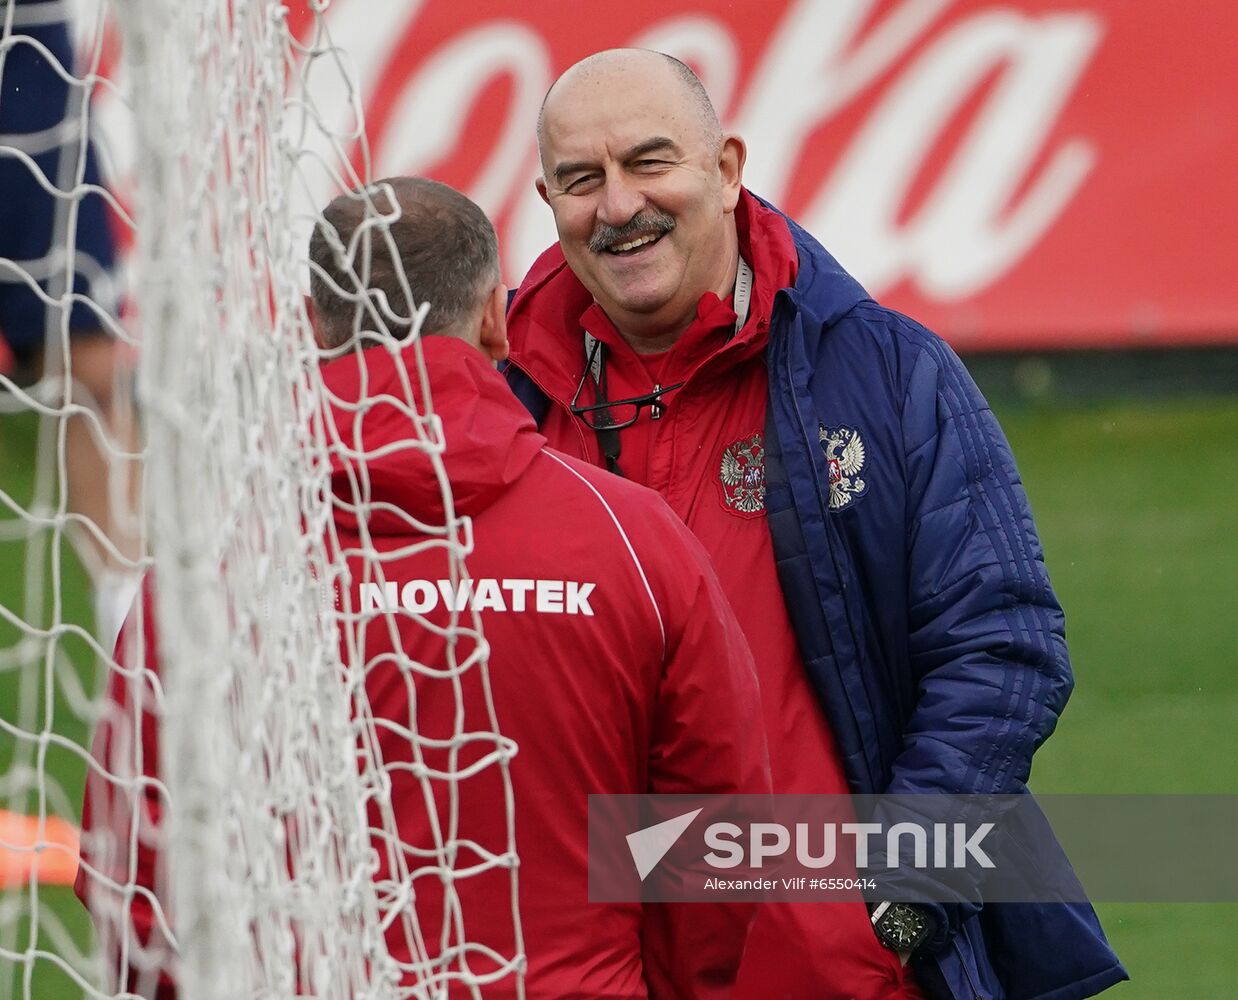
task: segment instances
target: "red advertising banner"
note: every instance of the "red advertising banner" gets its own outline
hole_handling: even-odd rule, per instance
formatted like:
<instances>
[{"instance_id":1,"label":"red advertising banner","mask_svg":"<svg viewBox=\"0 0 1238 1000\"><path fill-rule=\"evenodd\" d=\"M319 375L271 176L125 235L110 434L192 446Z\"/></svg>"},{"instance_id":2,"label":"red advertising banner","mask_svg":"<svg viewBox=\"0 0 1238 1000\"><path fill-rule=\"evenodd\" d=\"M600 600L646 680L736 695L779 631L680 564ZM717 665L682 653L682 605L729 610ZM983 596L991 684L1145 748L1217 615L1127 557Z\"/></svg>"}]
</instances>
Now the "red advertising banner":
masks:
<instances>
[{"instance_id":1,"label":"red advertising banner","mask_svg":"<svg viewBox=\"0 0 1238 1000\"><path fill-rule=\"evenodd\" d=\"M747 184L808 227L879 299L914 316L966 349L1238 341L1238 4L1231 0L1009 0L695 0L425 0L419 3L336 0L327 11L333 41L352 56L377 174L429 174L467 191L499 227L508 282L517 283L534 256L556 238L550 213L533 192L538 163L533 129L541 99L558 73L589 52L613 46L645 46L675 54L697 68L727 127L748 140Z\"/></svg>"}]
</instances>

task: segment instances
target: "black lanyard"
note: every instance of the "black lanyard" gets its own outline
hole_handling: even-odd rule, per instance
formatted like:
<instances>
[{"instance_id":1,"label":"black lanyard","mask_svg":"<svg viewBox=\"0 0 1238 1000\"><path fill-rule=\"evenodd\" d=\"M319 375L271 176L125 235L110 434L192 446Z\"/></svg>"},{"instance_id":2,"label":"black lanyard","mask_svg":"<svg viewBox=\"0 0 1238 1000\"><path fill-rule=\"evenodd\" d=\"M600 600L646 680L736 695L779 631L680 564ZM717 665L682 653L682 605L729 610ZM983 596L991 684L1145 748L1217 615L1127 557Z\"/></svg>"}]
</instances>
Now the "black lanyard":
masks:
<instances>
[{"instance_id":1,"label":"black lanyard","mask_svg":"<svg viewBox=\"0 0 1238 1000\"><path fill-rule=\"evenodd\" d=\"M608 403L608 381L606 367L606 346L586 330L584 334L586 365L595 387L595 397L598 404ZM733 307L736 314L736 319L728 341L738 334L746 321L750 306L753 283L753 272L745 260L739 255L733 295ZM609 472L623 477L623 473L619 463L621 448L619 428L594 426L594 429Z\"/></svg>"},{"instance_id":2,"label":"black lanyard","mask_svg":"<svg viewBox=\"0 0 1238 1000\"><path fill-rule=\"evenodd\" d=\"M605 345L586 331L585 340L587 355L586 363L590 369L595 388L595 396L597 404L604 404L609 401L608 388L608 379L605 360ZM594 430L601 449L606 461L606 467L609 472L623 477L623 473L618 461L621 451L621 445L618 427L598 427L594 426ZM602 414L609 413L603 409Z\"/></svg>"}]
</instances>

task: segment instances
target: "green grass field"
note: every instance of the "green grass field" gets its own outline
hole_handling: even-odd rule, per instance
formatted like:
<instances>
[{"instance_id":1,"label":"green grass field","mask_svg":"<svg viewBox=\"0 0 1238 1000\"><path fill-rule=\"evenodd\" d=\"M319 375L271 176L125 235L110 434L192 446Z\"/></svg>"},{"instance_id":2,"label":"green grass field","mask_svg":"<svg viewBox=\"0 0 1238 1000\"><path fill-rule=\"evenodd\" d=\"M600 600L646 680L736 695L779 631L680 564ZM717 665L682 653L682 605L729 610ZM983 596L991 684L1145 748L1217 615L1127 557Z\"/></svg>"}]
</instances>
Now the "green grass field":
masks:
<instances>
[{"instance_id":1,"label":"green grass field","mask_svg":"<svg viewBox=\"0 0 1238 1000\"><path fill-rule=\"evenodd\" d=\"M1066 608L1078 688L1057 732L1038 757L1032 783L1037 792L1185 792L1238 794L1238 613L1234 602L1238 560L1238 398L1181 399L1142 405L998 406L1030 493L1056 588ZM1112 992L1125 1000L1238 996L1238 905L1124 905L1100 906L1107 932L1135 979ZM29 491L34 426L28 422L0 417L0 488L22 499ZM0 606L18 607L23 585L22 561L15 545L0 542ZM68 889L41 889L40 904L58 911L79 941L84 941L86 919ZM88 621L81 572L67 554L64 563L65 620ZM28 995L43 1000L67 1000L79 994L43 963ZM46 765L77 803L83 767L68 754L53 754ZM0 713L10 721L16 713L15 675L0 671ZM61 731L83 739L83 726L64 717L65 700L54 702ZM65 649L83 671L89 666L81 644L68 642ZM7 767L13 753L12 739L0 733L0 765ZM0 650L11 644L16 632L0 621ZM20 966L11 973L22 998ZM25 929L19 928L19 951L26 947ZM0 928L0 947L14 941Z\"/></svg>"},{"instance_id":2,"label":"green grass field","mask_svg":"<svg viewBox=\"0 0 1238 1000\"><path fill-rule=\"evenodd\" d=\"M1030 495L1055 588L1067 612L1068 636L1078 686L1056 733L1037 756L1031 785L1037 792L1238 794L1238 501L1238 400L1231 398L1045 409L1002 408L1000 412ZM1099 905L1102 923L1133 978L1111 992L1127 1000L1238 997L1238 904L1178 905Z\"/></svg>"}]
</instances>

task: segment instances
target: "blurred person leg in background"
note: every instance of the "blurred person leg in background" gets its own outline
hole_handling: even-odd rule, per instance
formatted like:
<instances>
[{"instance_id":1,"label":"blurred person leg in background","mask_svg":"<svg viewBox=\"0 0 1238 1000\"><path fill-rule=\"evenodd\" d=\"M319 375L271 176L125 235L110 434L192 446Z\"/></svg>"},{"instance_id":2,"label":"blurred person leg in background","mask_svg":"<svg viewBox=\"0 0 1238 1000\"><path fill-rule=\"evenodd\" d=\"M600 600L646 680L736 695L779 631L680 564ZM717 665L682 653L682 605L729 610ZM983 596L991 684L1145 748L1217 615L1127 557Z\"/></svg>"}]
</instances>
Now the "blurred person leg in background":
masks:
<instances>
[{"instance_id":1,"label":"blurred person leg in background","mask_svg":"<svg viewBox=\"0 0 1238 1000\"><path fill-rule=\"evenodd\" d=\"M56 407L79 406L89 411L68 416L56 442L62 441L68 510L97 526L98 535L76 518L69 535L93 583L97 633L105 648L110 647L137 585L132 563L140 551L134 508L137 465L120 457L136 450L136 426L127 391L117 391L130 380L124 347L109 330L107 318L116 316L115 249L106 200L97 193L74 194L79 185L100 185L97 156L88 136L89 96L87 88L64 77L77 74L64 4L0 0L0 24L10 23L0 54L0 372L45 404ZM49 305L33 285L64 304ZM67 297L69 293L92 300L94 307Z\"/></svg>"}]
</instances>

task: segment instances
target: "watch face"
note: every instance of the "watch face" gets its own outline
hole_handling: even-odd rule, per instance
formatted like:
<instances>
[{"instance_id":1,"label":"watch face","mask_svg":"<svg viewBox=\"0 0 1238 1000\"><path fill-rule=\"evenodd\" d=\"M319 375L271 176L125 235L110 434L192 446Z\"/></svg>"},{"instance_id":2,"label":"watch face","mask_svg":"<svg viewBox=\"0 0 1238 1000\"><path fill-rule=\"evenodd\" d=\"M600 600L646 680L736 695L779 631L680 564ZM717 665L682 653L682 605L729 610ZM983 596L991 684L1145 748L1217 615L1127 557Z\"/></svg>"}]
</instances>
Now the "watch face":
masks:
<instances>
[{"instance_id":1,"label":"watch face","mask_svg":"<svg viewBox=\"0 0 1238 1000\"><path fill-rule=\"evenodd\" d=\"M895 903L890 905L877 923L876 928L887 945L897 951L911 951L920 945L928 935L928 921L924 914L915 907L902 903Z\"/></svg>"}]
</instances>

